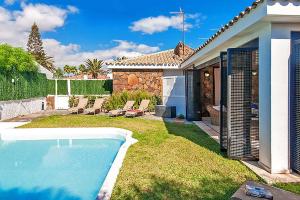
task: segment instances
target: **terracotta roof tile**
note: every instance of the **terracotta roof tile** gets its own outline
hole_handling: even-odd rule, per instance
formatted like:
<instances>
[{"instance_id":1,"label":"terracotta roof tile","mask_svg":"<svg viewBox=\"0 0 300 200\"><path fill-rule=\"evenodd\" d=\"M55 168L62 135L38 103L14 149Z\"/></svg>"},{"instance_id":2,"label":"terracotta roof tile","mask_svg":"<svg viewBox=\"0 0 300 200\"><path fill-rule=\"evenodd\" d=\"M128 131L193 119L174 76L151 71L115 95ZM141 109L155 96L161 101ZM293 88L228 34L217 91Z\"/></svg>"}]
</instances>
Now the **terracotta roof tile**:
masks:
<instances>
[{"instance_id":1,"label":"terracotta roof tile","mask_svg":"<svg viewBox=\"0 0 300 200\"><path fill-rule=\"evenodd\" d=\"M180 64L188 57L194 52L194 50L188 46L180 42L176 47L177 48L151 54L143 55L138 57L116 61L109 63L107 63L107 65L120 66L149 66L153 65L172 66L178 65ZM183 49L183 45L184 47L184 52Z\"/></svg>"}]
</instances>

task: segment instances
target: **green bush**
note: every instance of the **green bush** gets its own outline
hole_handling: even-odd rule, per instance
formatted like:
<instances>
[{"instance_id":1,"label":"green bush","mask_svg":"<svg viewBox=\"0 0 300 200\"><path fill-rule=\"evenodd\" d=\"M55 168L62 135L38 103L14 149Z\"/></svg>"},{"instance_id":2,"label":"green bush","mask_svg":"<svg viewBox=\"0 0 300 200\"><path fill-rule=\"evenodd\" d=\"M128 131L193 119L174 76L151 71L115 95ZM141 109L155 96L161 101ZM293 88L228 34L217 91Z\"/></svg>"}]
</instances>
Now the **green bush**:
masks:
<instances>
[{"instance_id":1,"label":"green bush","mask_svg":"<svg viewBox=\"0 0 300 200\"><path fill-rule=\"evenodd\" d=\"M104 105L104 108L107 110L112 110L116 109L123 108L127 101L129 100L133 100L135 101L134 108L138 108L140 104L143 99L150 99L149 110L152 111L155 109L155 105L159 104L161 103L161 99L160 97L150 93L146 91L140 90L136 90L138 91L125 91L117 93L112 94L109 99L108 99Z\"/></svg>"},{"instance_id":2,"label":"green bush","mask_svg":"<svg viewBox=\"0 0 300 200\"><path fill-rule=\"evenodd\" d=\"M112 80L71 80L71 93L74 95L96 95L111 94L112 92Z\"/></svg>"},{"instance_id":3,"label":"green bush","mask_svg":"<svg viewBox=\"0 0 300 200\"><path fill-rule=\"evenodd\" d=\"M0 45L0 70L3 71L15 73L16 72L37 72L38 70L37 64L32 56L21 48L15 48L9 45L5 44Z\"/></svg>"}]
</instances>

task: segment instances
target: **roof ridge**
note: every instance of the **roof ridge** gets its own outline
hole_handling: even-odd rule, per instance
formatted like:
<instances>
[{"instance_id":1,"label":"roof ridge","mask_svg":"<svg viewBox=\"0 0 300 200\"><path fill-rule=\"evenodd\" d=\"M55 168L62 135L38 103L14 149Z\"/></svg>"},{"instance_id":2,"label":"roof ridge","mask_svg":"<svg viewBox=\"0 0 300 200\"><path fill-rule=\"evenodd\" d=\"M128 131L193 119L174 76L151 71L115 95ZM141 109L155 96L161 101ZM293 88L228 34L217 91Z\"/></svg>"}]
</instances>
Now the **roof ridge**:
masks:
<instances>
[{"instance_id":1,"label":"roof ridge","mask_svg":"<svg viewBox=\"0 0 300 200\"><path fill-rule=\"evenodd\" d=\"M167 49L169 50L165 50L161 51L148 54L143 54L139 56L137 56L123 60L119 61L115 61L112 63L115 63L125 61L130 61L135 59L149 56L156 55L162 53L164 53L168 51L170 51L173 49Z\"/></svg>"}]
</instances>

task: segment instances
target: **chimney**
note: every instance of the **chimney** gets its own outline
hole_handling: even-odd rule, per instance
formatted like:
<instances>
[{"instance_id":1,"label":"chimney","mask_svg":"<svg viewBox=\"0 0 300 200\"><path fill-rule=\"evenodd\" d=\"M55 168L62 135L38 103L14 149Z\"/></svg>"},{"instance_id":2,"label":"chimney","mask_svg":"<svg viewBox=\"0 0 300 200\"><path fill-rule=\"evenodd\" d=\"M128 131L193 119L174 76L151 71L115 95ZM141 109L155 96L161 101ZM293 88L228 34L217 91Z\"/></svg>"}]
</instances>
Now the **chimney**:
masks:
<instances>
[{"instance_id":1,"label":"chimney","mask_svg":"<svg viewBox=\"0 0 300 200\"><path fill-rule=\"evenodd\" d=\"M175 48L174 50L174 54L180 57L183 57L187 52L185 45L181 42L179 42Z\"/></svg>"}]
</instances>

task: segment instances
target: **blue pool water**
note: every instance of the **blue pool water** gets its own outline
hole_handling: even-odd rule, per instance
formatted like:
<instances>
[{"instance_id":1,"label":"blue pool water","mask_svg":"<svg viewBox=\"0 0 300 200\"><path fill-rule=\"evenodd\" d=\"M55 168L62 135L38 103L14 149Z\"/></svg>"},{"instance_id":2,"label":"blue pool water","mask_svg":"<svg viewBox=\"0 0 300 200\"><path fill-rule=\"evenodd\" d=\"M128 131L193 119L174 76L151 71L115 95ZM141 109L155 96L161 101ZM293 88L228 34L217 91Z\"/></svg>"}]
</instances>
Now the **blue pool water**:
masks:
<instances>
[{"instance_id":1,"label":"blue pool water","mask_svg":"<svg viewBox=\"0 0 300 200\"><path fill-rule=\"evenodd\" d=\"M115 157L124 141L115 139L101 139L85 140L81 139L79 140L54 140L32 141L22 141L6 142L0 141L0 199L11 200L95 200L99 191Z\"/></svg>"}]
</instances>

